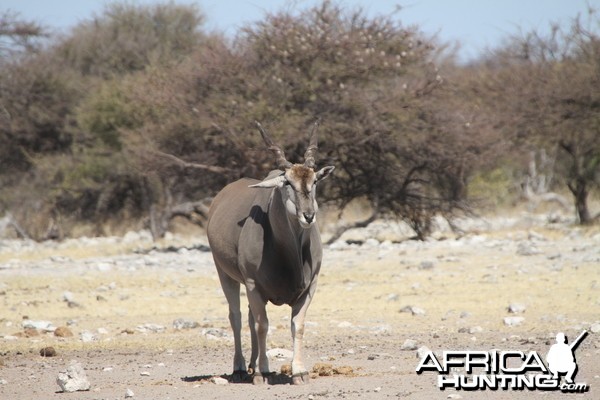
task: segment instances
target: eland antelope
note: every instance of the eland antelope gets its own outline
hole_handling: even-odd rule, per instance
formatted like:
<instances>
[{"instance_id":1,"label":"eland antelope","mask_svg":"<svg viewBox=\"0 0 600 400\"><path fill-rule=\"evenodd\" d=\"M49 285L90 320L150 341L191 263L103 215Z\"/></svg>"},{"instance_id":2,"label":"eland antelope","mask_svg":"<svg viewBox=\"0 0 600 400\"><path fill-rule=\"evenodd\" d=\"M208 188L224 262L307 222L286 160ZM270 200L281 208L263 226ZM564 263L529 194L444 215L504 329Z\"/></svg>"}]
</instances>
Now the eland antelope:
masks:
<instances>
[{"instance_id":1,"label":"eland antelope","mask_svg":"<svg viewBox=\"0 0 600 400\"><path fill-rule=\"evenodd\" d=\"M293 341L292 378L294 385L308 382L308 373L303 363L302 349L305 315L316 289L317 279L322 260L322 244L316 220L318 206L316 200L316 184L333 172L334 166L327 166L315 172L315 159L317 148L317 122L313 126L303 164L292 164L285 157L280 147L274 144L260 124L255 122L266 145L275 154L278 168L261 181L244 178L230 184L220 191L214 199L209 214L207 232L208 238L222 288L229 305L229 318L234 336L233 380L238 381L251 372L255 384L266 382L270 372L266 350L266 339L268 328L266 305L269 301L276 305L287 304L291 306L291 332ZM249 306L248 321L250 326L252 349L250 361L247 370L241 346L240 284L245 285Z\"/></svg>"}]
</instances>

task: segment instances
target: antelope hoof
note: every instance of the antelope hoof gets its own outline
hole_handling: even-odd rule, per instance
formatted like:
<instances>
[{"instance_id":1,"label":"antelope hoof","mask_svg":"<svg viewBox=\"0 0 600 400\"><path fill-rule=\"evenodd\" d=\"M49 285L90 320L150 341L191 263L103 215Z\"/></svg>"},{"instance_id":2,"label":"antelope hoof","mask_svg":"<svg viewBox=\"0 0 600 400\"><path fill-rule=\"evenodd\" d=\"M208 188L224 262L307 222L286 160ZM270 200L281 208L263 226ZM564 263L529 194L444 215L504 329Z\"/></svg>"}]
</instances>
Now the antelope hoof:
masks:
<instances>
[{"instance_id":1,"label":"antelope hoof","mask_svg":"<svg viewBox=\"0 0 600 400\"><path fill-rule=\"evenodd\" d=\"M233 372L232 377L231 379L232 383L241 383L245 382L248 375L248 372L244 370L238 370Z\"/></svg>"},{"instance_id":2,"label":"antelope hoof","mask_svg":"<svg viewBox=\"0 0 600 400\"><path fill-rule=\"evenodd\" d=\"M309 383L310 379L309 373L305 371L305 372L300 373L298 374L294 374L292 377L292 383L295 385L300 385Z\"/></svg>"},{"instance_id":3,"label":"antelope hoof","mask_svg":"<svg viewBox=\"0 0 600 400\"><path fill-rule=\"evenodd\" d=\"M254 376L253 377L253 384L255 385L259 385L268 384L269 382L268 377L269 379L270 373L265 373L255 372Z\"/></svg>"}]
</instances>

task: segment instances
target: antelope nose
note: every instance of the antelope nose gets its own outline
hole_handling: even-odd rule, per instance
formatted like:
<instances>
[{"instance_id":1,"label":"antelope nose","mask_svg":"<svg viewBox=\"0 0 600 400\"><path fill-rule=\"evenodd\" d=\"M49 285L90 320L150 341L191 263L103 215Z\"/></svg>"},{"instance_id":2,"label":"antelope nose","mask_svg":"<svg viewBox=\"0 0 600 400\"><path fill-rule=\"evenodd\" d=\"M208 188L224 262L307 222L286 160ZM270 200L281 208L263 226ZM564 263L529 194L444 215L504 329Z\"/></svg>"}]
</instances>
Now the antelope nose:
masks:
<instances>
[{"instance_id":1,"label":"antelope nose","mask_svg":"<svg viewBox=\"0 0 600 400\"><path fill-rule=\"evenodd\" d=\"M311 223L313 221L315 214L313 213L303 213L303 215L307 223Z\"/></svg>"}]
</instances>

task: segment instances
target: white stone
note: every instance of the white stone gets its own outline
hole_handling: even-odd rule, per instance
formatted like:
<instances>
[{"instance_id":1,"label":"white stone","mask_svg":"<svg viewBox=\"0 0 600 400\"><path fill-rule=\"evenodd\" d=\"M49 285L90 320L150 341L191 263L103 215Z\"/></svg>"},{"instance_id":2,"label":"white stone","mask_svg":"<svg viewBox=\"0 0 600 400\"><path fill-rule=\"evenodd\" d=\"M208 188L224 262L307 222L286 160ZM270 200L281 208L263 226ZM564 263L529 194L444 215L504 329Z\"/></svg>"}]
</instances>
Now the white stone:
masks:
<instances>
[{"instance_id":1,"label":"white stone","mask_svg":"<svg viewBox=\"0 0 600 400\"><path fill-rule=\"evenodd\" d=\"M511 313L516 314L525 312L526 308L526 306L522 304L518 303L510 303L508 307L508 312Z\"/></svg>"},{"instance_id":2,"label":"white stone","mask_svg":"<svg viewBox=\"0 0 600 400\"><path fill-rule=\"evenodd\" d=\"M426 314L425 310L419 307L413 306L412 305L411 310L412 315L417 316L421 316Z\"/></svg>"},{"instance_id":3,"label":"white stone","mask_svg":"<svg viewBox=\"0 0 600 400\"><path fill-rule=\"evenodd\" d=\"M73 293L69 291L65 291L62 296L63 300L67 302L72 302L74 301L74 297Z\"/></svg>"},{"instance_id":4,"label":"white stone","mask_svg":"<svg viewBox=\"0 0 600 400\"><path fill-rule=\"evenodd\" d=\"M125 394L125 398L131 398L135 396L134 392L130 389L128 387Z\"/></svg>"},{"instance_id":5,"label":"white stone","mask_svg":"<svg viewBox=\"0 0 600 400\"><path fill-rule=\"evenodd\" d=\"M218 385L226 385L229 383L228 380L221 377L213 376L210 381L215 384Z\"/></svg>"},{"instance_id":6,"label":"white stone","mask_svg":"<svg viewBox=\"0 0 600 400\"><path fill-rule=\"evenodd\" d=\"M400 350L417 350L418 346L417 345L417 341L409 338L410 339L406 339L402 345L401 344Z\"/></svg>"},{"instance_id":7,"label":"white stone","mask_svg":"<svg viewBox=\"0 0 600 400\"><path fill-rule=\"evenodd\" d=\"M195 321L183 318L178 318L173 321L173 328L177 330L189 329L193 329L199 327L199 324Z\"/></svg>"},{"instance_id":8,"label":"white stone","mask_svg":"<svg viewBox=\"0 0 600 400\"><path fill-rule=\"evenodd\" d=\"M423 359L431 350L426 346L422 346L417 349L416 354L418 359Z\"/></svg>"},{"instance_id":9,"label":"white stone","mask_svg":"<svg viewBox=\"0 0 600 400\"><path fill-rule=\"evenodd\" d=\"M162 326L162 325L150 323L145 323L147 324L140 325L136 327L136 330L142 333L152 332L155 333L160 333L165 331L166 327Z\"/></svg>"},{"instance_id":10,"label":"white stone","mask_svg":"<svg viewBox=\"0 0 600 400\"><path fill-rule=\"evenodd\" d=\"M57 383L60 387L63 392L67 392L86 391L90 389L91 385L81 364L74 362L64 371L59 372L57 379Z\"/></svg>"},{"instance_id":11,"label":"white stone","mask_svg":"<svg viewBox=\"0 0 600 400\"><path fill-rule=\"evenodd\" d=\"M480 326L475 326L468 329L469 334L471 334L483 332L483 328Z\"/></svg>"},{"instance_id":12,"label":"white stone","mask_svg":"<svg viewBox=\"0 0 600 400\"><path fill-rule=\"evenodd\" d=\"M85 343L86 343L98 340L97 339L96 335L91 332L87 331L84 331L80 333L80 340Z\"/></svg>"},{"instance_id":13,"label":"white stone","mask_svg":"<svg viewBox=\"0 0 600 400\"><path fill-rule=\"evenodd\" d=\"M525 318L523 317L504 317L504 319L503 320L505 325L510 326L516 326L520 325L524 322Z\"/></svg>"},{"instance_id":14,"label":"white stone","mask_svg":"<svg viewBox=\"0 0 600 400\"><path fill-rule=\"evenodd\" d=\"M350 322L346 321L342 321L337 325L339 329L340 328L349 328L353 327L353 324Z\"/></svg>"},{"instance_id":15,"label":"white stone","mask_svg":"<svg viewBox=\"0 0 600 400\"><path fill-rule=\"evenodd\" d=\"M31 320L27 319L29 320L24 320L22 323L23 328L28 329L35 329L49 332L53 332L57 328L49 321L42 321L44 320L37 321Z\"/></svg>"},{"instance_id":16,"label":"white stone","mask_svg":"<svg viewBox=\"0 0 600 400\"><path fill-rule=\"evenodd\" d=\"M381 244L380 243L377 239L372 238L368 238L364 243L365 246L372 247L377 247Z\"/></svg>"}]
</instances>

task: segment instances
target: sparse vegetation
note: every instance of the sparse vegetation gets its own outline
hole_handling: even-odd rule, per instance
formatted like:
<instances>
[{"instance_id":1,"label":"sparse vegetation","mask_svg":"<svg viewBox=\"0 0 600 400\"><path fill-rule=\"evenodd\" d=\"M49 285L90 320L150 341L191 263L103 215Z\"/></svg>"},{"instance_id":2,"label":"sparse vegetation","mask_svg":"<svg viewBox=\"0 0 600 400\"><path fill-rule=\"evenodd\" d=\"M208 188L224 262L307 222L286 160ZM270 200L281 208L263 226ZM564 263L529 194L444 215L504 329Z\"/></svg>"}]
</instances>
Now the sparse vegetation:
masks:
<instances>
[{"instance_id":1,"label":"sparse vegetation","mask_svg":"<svg viewBox=\"0 0 600 400\"><path fill-rule=\"evenodd\" d=\"M228 182L241 176L262 177L272 166L252 123L259 119L293 160L300 159L309 125L320 117L320 160L338 166L334 178L324 186L323 198L341 210L354 199L366 199L374 213L356 224L363 225L380 216L407 220L420 238L426 237L436 214L451 219L457 213L472 213L479 204L500 205L513 203L524 186L538 197L564 187L570 189L581 224L595 221L588 199L597 193L600 174L598 83L600 41L598 16L592 10L588 16L557 27L548 38L533 32L510 40L505 47L469 65L460 65L437 38L424 35L418 28L402 25L402 14L376 17L328 1L298 13L277 11L240 30L234 40L203 30L204 15L196 7L167 3L147 7L115 2L62 37L48 37L43 28L9 13L0 14L0 212L10 212L28 234L36 239L59 238L85 232L103 234L119 225L151 228L156 238L166 233L171 218L179 214L202 224L207 200ZM544 155L548 161L534 178L531 174L531 153Z\"/></svg>"}]
</instances>

